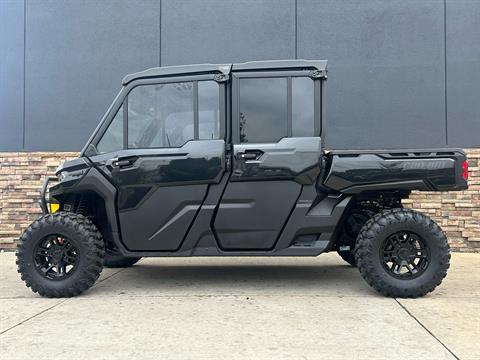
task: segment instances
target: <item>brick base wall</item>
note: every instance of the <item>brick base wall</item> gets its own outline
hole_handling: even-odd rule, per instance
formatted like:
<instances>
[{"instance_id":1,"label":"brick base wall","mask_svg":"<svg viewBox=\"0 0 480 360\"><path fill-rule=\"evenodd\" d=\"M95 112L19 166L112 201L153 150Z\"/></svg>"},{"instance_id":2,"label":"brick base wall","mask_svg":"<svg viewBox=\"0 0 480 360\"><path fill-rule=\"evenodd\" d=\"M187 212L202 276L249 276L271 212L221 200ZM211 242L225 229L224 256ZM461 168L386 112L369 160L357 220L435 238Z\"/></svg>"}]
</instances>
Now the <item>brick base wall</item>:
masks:
<instances>
[{"instance_id":1,"label":"brick base wall","mask_svg":"<svg viewBox=\"0 0 480 360\"><path fill-rule=\"evenodd\" d=\"M442 228L447 234L450 245L454 250L467 252L470 251L480 252L480 149L466 149L469 167L469 189L465 191L453 192L413 192L409 198L402 201L405 206L424 212L433 218Z\"/></svg>"},{"instance_id":2,"label":"brick base wall","mask_svg":"<svg viewBox=\"0 0 480 360\"><path fill-rule=\"evenodd\" d=\"M0 153L0 248L6 249L15 247L15 243L25 228L35 219L41 215L41 210L38 204L41 186L47 176L54 176L56 169L61 162L78 156L78 153L26 152L10 152Z\"/></svg>"},{"instance_id":3,"label":"brick base wall","mask_svg":"<svg viewBox=\"0 0 480 360\"><path fill-rule=\"evenodd\" d=\"M51 153L39 152L23 153L0 153L0 249L14 248L16 241L27 226L42 213L38 205L39 191L45 177L54 175L54 171L61 162L75 157L78 153ZM433 192L414 192L409 199L404 200L405 206L417 209L428 214L437 221L447 234L452 248L457 251L480 251L480 149L467 150L470 169L469 187L468 191L439 193Z\"/></svg>"}]
</instances>

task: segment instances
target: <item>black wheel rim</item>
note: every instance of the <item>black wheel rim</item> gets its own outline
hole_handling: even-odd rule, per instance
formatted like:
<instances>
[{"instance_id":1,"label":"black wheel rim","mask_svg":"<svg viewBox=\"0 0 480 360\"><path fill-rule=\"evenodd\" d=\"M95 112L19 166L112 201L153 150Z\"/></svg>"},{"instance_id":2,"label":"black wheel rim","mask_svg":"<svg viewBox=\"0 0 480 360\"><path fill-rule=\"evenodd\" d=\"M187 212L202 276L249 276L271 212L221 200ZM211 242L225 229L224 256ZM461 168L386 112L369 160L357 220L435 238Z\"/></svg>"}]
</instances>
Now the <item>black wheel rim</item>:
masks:
<instances>
[{"instance_id":1,"label":"black wheel rim","mask_svg":"<svg viewBox=\"0 0 480 360\"><path fill-rule=\"evenodd\" d=\"M396 278L409 280L421 276L426 270L430 263L430 251L424 239L417 234L409 231L401 231L391 235L384 240L383 245L380 250L380 259L385 270L392 276Z\"/></svg>"},{"instance_id":2,"label":"black wheel rim","mask_svg":"<svg viewBox=\"0 0 480 360\"><path fill-rule=\"evenodd\" d=\"M78 252L76 248L70 240L64 236L59 234L52 234L41 240L36 247L34 255L34 261L37 271L43 276L51 280L62 280L70 276L75 270L78 264Z\"/></svg>"}]
</instances>

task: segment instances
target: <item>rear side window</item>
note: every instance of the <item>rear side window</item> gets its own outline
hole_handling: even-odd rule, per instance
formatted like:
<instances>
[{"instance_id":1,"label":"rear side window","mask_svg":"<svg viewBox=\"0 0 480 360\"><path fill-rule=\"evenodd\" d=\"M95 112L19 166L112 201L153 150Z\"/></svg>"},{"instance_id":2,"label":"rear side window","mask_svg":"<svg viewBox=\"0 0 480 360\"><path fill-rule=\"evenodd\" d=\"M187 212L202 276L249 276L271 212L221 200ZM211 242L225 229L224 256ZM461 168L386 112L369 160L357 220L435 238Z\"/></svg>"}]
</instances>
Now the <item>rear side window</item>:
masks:
<instances>
[{"instance_id":1,"label":"rear side window","mask_svg":"<svg viewBox=\"0 0 480 360\"><path fill-rule=\"evenodd\" d=\"M314 95L314 81L308 77L274 77L270 78L239 78L239 119L240 143L268 143L277 142L284 137L310 137L315 136Z\"/></svg>"},{"instance_id":2,"label":"rear side window","mask_svg":"<svg viewBox=\"0 0 480 360\"><path fill-rule=\"evenodd\" d=\"M219 99L219 85L214 81L200 81L198 84L198 109L199 107L198 118L199 126L198 133L199 131L198 139L220 139L220 122Z\"/></svg>"},{"instance_id":3,"label":"rear side window","mask_svg":"<svg viewBox=\"0 0 480 360\"><path fill-rule=\"evenodd\" d=\"M314 82L310 78L304 77L294 77L292 80L292 137L307 137L314 136L315 127L314 120Z\"/></svg>"},{"instance_id":4,"label":"rear side window","mask_svg":"<svg viewBox=\"0 0 480 360\"><path fill-rule=\"evenodd\" d=\"M240 80L240 130L241 142L248 142L252 143L263 142L276 142L287 135L287 78L249 78Z\"/></svg>"}]
</instances>

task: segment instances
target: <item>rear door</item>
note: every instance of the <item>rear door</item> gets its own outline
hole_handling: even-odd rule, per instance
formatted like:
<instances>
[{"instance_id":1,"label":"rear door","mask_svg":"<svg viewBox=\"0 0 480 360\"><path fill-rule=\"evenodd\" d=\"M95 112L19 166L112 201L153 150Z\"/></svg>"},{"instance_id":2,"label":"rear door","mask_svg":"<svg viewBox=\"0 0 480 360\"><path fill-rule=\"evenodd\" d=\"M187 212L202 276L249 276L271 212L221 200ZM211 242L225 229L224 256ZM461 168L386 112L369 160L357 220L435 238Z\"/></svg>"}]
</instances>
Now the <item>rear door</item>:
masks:
<instances>
[{"instance_id":1,"label":"rear door","mask_svg":"<svg viewBox=\"0 0 480 360\"><path fill-rule=\"evenodd\" d=\"M126 89L127 95L105 133L97 145L98 154L91 158L117 188L117 206L122 240L127 249L134 251L174 251L180 248L181 244L192 224L210 186L219 182L225 170L224 110L224 85L214 81L213 75L203 75L193 78L171 78L160 80L140 80L132 84Z\"/></svg>"},{"instance_id":2,"label":"rear door","mask_svg":"<svg viewBox=\"0 0 480 360\"><path fill-rule=\"evenodd\" d=\"M321 149L320 134L320 80L310 79L308 71L279 72L238 72L233 74L232 83L232 129L233 151L233 171L220 203L214 223L214 227L220 247L224 250L266 250L273 249L286 222L297 201L304 184L312 184L318 176Z\"/></svg>"}]
</instances>

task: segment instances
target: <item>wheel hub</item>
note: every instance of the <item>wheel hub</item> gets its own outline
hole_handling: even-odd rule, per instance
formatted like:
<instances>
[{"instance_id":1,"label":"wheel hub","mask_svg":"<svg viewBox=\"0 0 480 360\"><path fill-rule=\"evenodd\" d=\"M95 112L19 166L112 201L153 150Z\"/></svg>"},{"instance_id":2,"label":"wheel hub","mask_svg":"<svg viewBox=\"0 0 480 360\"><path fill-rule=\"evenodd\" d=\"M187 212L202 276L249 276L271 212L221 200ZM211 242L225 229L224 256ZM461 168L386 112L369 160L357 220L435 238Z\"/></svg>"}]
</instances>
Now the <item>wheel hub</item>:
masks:
<instances>
[{"instance_id":1,"label":"wheel hub","mask_svg":"<svg viewBox=\"0 0 480 360\"><path fill-rule=\"evenodd\" d=\"M56 264L60 262L63 259L64 255L65 252L63 248L56 246L55 246L50 255L52 258L52 262L54 262Z\"/></svg>"},{"instance_id":2,"label":"wheel hub","mask_svg":"<svg viewBox=\"0 0 480 360\"><path fill-rule=\"evenodd\" d=\"M411 250L406 248L400 248L397 253L399 258L399 259L403 260L407 260L411 252Z\"/></svg>"},{"instance_id":3,"label":"wheel hub","mask_svg":"<svg viewBox=\"0 0 480 360\"><path fill-rule=\"evenodd\" d=\"M77 268L77 257L78 253L72 242L63 236L55 235L46 237L37 245L34 257L35 266L38 272L45 277L52 280L59 280L68 276Z\"/></svg>"},{"instance_id":4,"label":"wheel hub","mask_svg":"<svg viewBox=\"0 0 480 360\"><path fill-rule=\"evenodd\" d=\"M391 235L386 238L380 251L380 255L384 269L392 276L401 279L411 279L420 276L426 269L430 262L430 253L425 241L418 235L412 232L402 231Z\"/></svg>"}]
</instances>

